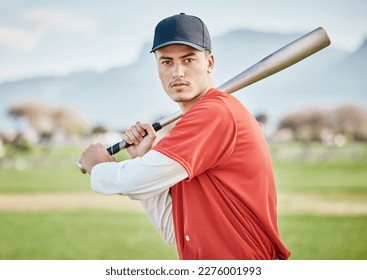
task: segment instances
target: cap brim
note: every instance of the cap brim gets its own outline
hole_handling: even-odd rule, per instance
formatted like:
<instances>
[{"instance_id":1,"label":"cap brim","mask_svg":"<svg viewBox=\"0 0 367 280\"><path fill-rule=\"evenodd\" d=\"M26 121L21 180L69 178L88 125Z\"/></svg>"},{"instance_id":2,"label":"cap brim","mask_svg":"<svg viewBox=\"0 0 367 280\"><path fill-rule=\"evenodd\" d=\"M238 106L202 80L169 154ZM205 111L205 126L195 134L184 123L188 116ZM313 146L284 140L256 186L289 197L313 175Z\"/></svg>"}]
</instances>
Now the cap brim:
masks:
<instances>
[{"instance_id":1,"label":"cap brim","mask_svg":"<svg viewBox=\"0 0 367 280\"><path fill-rule=\"evenodd\" d=\"M155 51L160 48L171 45L186 45L200 51L204 51L206 49L203 47L189 42L183 41L170 41L159 45L153 48L150 52L151 53Z\"/></svg>"}]
</instances>

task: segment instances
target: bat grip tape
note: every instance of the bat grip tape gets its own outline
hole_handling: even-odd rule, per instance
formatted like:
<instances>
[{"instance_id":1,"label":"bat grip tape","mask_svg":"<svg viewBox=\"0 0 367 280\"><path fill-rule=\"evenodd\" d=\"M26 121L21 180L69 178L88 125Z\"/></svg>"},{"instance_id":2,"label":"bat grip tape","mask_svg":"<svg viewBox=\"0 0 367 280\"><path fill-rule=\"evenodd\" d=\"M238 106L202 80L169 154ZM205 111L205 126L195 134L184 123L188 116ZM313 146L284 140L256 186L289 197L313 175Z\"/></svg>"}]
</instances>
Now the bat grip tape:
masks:
<instances>
[{"instance_id":1,"label":"bat grip tape","mask_svg":"<svg viewBox=\"0 0 367 280\"><path fill-rule=\"evenodd\" d=\"M130 144L125 141L120 141L122 142L117 143L112 146L106 149L110 155L113 155L126 148L132 145L133 144ZM158 122L156 122L152 124L152 126L155 131L159 131L162 127L160 123ZM147 132L146 130L146 134L147 136Z\"/></svg>"}]
</instances>

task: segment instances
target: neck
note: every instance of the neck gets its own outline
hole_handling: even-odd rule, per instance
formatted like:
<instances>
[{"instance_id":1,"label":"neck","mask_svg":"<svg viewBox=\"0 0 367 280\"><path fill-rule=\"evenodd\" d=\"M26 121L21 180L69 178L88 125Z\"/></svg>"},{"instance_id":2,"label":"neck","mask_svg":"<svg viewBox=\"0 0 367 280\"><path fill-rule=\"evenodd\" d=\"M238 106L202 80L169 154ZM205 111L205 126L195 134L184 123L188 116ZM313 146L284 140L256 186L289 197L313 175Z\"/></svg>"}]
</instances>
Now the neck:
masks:
<instances>
[{"instance_id":1,"label":"neck","mask_svg":"<svg viewBox=\"0 0 367 280\"><path fill-rule=\"evenodd\" d=\"M179 105L183 114L190 110L193 105L198 102L201 98L205 96L209 90L213 87L212 84L213 83L209 83L207 87L196 97L188 102L183 102L179 103Z\"/></svg>"}]
</instances>

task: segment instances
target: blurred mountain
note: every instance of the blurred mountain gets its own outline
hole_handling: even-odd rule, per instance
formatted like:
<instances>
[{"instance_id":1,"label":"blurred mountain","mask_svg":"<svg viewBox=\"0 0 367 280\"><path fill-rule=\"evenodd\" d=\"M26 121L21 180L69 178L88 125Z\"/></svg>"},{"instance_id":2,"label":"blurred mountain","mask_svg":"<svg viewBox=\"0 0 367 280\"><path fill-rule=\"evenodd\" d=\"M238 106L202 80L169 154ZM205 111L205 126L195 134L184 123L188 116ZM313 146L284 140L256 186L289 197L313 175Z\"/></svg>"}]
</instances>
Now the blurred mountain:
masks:
<instances>
[{"instance_id":1,"label":"blurred mountain","mask_svg":"<svg viewBox=\"0 0 367 280\"><path fill-rule=\"evenodd\" d=\"M52 76L35 78L0 84L0 131L9 118L5 114L10 105L32 100L39 100L55 105L71 105L80 109L93 124L102 124L114 129L124 129L139 120L152 122L169 113L176 111L180 108L168 98L161 87L156 68L154 54L149 53L150 43L142 47L141 55L135 63L110 69L104 72L86 71L60 77ZM266 79L239 91L235 95L255 114L264 113L268 115L271 126L275 126L281 117L300 108L312 105L323 106L335 106L348 103L367 107L367 81L365 77L367 54L367 39L359 49L352 53L335 49L331 46L295 65ZM215 56L215 69L213 75L214 82L217 87L271 53L303 35L304 34L286 34L264 33L248 30L236 30L213 38L213 52Z\"/></svg>"},{"instance_id":2,"label":"blurred mountain","mask_svg":"<svg viewBox=\"0 0 367 280\"><path fill-rule=\"evenodd\" d=\"M344 59L337 62L333 68L334 74L338 79L334 81L334 86L344 90L348 94L360 94L360 97L364 96L364 99L366 99L367 91L366 83L367 63L367 38L357 51L353 53Z\"/></svg>"}]
</instances>

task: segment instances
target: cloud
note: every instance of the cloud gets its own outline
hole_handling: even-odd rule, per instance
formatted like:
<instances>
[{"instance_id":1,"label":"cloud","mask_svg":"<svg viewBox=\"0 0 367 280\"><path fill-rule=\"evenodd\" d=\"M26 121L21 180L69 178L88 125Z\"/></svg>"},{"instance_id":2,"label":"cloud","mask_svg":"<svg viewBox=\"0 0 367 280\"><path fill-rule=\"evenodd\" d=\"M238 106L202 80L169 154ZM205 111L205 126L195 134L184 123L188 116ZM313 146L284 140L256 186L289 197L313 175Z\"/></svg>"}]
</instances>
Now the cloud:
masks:
<instances>
[{"instance_id":1,"label":"cloud","mask_svg":"<svg viewBox=\"0 0 367 280\"><path fill-rule=\"evenodd\" d=\"M34 49L41 43L45 36L52 33L52 32L59 31L71 33L90 34L94 32L97 27L97 23L93 20L76 15L68 11L63 10L43 9L32 9L15 15L6 17L0 24L0 44L7 46L7 47L23 51L29 51Z\"/></svg>"},{"instance_id":2,"label":"cloud","mask_svg":"<svg viewBox=\"0 0 367 280\"><path fill-rule=\"evenodd\" d=\"M13 48L20 50L26 51L34 49L39 43L45 33L44 30L40 29L32 30L28 30L23 28L13 27L4 27L0 26L0 43L8 47Z\"/></svg>"},{"instance_id":3,"label":"cloud","mask_svg":"<svg viewBox=\"0 0 367 280\"><path fill-rule=\"evenodd\" d=\"M79 33L90 32L95 30L96 26L95 21L89 19L74 15L68 11L61 10L43 9L34 9L21 13L20 17L24 20L39 24L41 26L46 26L50 29L57 29L62 30Z\"/></svg>"}]
</instances>

